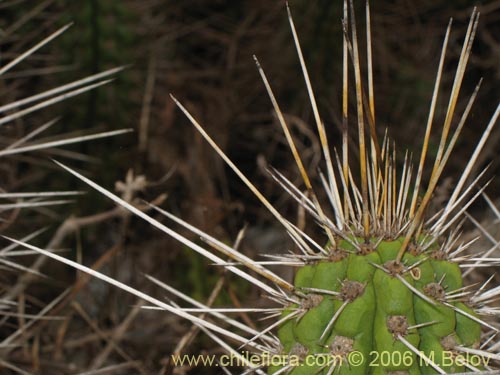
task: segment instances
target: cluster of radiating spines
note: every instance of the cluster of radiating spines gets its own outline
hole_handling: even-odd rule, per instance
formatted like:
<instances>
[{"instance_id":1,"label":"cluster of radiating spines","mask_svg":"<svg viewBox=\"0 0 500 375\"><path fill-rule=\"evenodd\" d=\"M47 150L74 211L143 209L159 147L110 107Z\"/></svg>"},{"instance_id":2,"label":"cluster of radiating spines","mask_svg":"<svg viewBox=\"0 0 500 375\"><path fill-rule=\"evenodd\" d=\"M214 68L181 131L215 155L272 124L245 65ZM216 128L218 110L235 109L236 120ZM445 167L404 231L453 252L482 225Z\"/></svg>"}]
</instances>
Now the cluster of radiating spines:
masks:
<instances>
[{"instance_id":1,"label":"cluster of radiating spines","mask_svg":"<svg viewBox=\"0 0 500 375\"><path fill-rule=\"evenodd\" d=\"M111 81L111 77L123 68L115 68L30 96L0 106L0 131L9 124L52 105L107 84ZM23 281L13 285L2 285L2 291L0 295L0 326L5 329L13 318L22 319L25 323L0 340L0 365L19 373L26 373L7 360L9 353L23 343L26 338L25 334L38 321L50 313L51 309L61 301L65 294L58 297L34 315L29 315L23 312L23 307L19 305L19 296L23 291ZM76 136L70 133L57 135L49 140L41 138L59 120L57 118L37 126L18 139L11 140L8 136L4 136L4 143L0 148L0 159L27 153L46 150L55 153L55 149L62 146L118 135L130 130L121 130ZM2 213L1 230L5 231L14 223L21 210L38 210L72 202L71 198L83 193L79 191L6 191L3 186L0 190L0 209ZM0 249L0 267L7 276L12 272L22 273L26 276L45 277L40 271L43 262L37 261L31 266L25 266L16 260L38 253L32 250L20 249L15 243ZM23 53L0 67L0 78L14 70L22 62L37 52L68 29L70 24L61 28L34 45ZM59 154L69 158L88 159L85 155L59 150ZM23 238L23 242L31 241L44 232L45 228L36 230Z\"/></svg>"},{"instance_id":2,"label":"cluster of radiating spines","mask_svg":"<svg viewBox=\"0 0 500 375\"><path fill-rule=\"evenodd\" d=\"M430 181L420 201L419 193L422 189L422 177L439 91L447 44L451 28L451 21L446 31L423 144L416 175L412 175L411 158L406 155L401 173L397 168L395 147L385 136L381 147L378 143L375 128L375 117L371 54L370 13L367 5L368 97L367 101L362 83L354 11L350 9L351 36L348 35L348 6L344 4L344 47L343 134L342 157L335 153L335 163L332 159L323 123L319 114L296 32L291 17L290 22L310 98L326 164L327 176L320 176L331 205L332 220L324 212L328 209L320 205L283 115L261 66L257 63L261 75L303 180L306 190L304 194L277 171L270 171L273 176L323 227L331 244L335 244L337 237L347 240L358 238L362 242L374 237L391 238L405 237L399 260L410 244L420 238L422 230L435 237L443 235L462 217L463 213L480 192L466 201L482 176L482 173L470 184L466 186L472 168L499 115L499 108L494 114L452 195L446 207L432 218L425 220L425 212L456 141L465 123L478 91L480 82L472 94L455 130L450 137L451 127L467 62L469 57L478 20L478 12L473 11L463 46L447 110L437 155L432 170ZM348 160L348 76L347 62L350 54L354 64L360 156L360 183L355 181ZM369 149L365 137L365 121L369 126ZM293 240L301 246L299 236L292 231ZM301 250L308 249L302 245Z\"/></svg>"},{"instance_id":3,"label":"cluster of radiating spines","mask_svg":"<svg viewBox=\"0 0 500 375\"><path fill-rule=\"evenodd\" d=\"M420 263L407 263L404 257L419 255L423 259L452 259L466 268L497 262L484 254L476 258L468 258L462 254L469 244L460 243L459 230L452 231L440 246L438 242L463 215L471 201L470 196L481 176L477 177L471 185L467 183L473 166L500 113L498 106L451 197L444 209L433 217L425 219L425 211L477 94L477 88L472 94L455 130L450 138L451 126L465 69L478 21L478 13L473 11L463 46L446 114L441 139L428 186L423 188L423 173L451 25L447 28L439 65L425 136L416 176L413 181L410 157L405 157L403 172L397 173L394 147L386 136L380 147L375 130L375 114L371 54L370 14L368 4L366 8L368 56L368 96L363 88L353 5L344 3L343 141L341 154L332 156L289 9L289 20L312 107L326 166L326 175L321 175L321 181L330 203L330 208L321 205L284 117L261 66L257 65L303 181L305 190L295 186L277 171L270 171L273 176L325 231L326 241L319 243L279 213L275 208L229 158L181 103L172 96L173 100L205 139L286 230L298 250L278 256L268 256L265 261L252 260L237 250L237 246L230 246L160 208L152 206L163 217L201 237L204 245L197 244L69 167L58 163L63 168L119 205L213 262L253 284L278 305L273 308L215 308L194 300L176 289L148 276L154 283L192 307L181 307L176 303L155 298L96 271L46 250L12 239L16 243L77 268L139 297L151 304L150 308L166 310L192 322L223 348L246 363L249 369L264 375L263 367L251 363L239 352L241 348L259 353L281 354L282 341L272 332L289 322L298 321L315 307L316 296L332 296L347 306L356 296L330 290L295 286L271 270L269 266L278 265L303 268L324 260L338 261L351 255L373 253L383 241L395 241L400 244L391 264L371 262L372 270L390 274L400 281L413 295L428 303L436 299L489 330L479 348L467 348L457 344L452 348L458 352L474 351L499 361L497 338L498 326L455 306L457 301L466 301L481 314L498 315L498 310L486 304L499 300L499 287L490 289L487 282L475 292L468 288L447 289L437 280L441 293L428 296L406 280L417 272ZM360 157L360 183L356 180L350 167L348 144L348 57L353 61ZM231 314L256 313L274 321L260 331L237 320ZM414 347L400 332L397 338L413 352ZM430 358L423 358L440 373L445 373ZM291 367L286 366L276 371L276 375L290 371ZM417 329L422 326L408 325L407 330ZM201 319L198 314L204 314L209 318ZM335 343L337 349L346 343ZM336 322L334 315L329 327ZM335 369L327 368L327 372L332 373ZM417 198L423 190L423 199ZM494 374L488 369L484 374Z\"/></svg>"}]
</instances>

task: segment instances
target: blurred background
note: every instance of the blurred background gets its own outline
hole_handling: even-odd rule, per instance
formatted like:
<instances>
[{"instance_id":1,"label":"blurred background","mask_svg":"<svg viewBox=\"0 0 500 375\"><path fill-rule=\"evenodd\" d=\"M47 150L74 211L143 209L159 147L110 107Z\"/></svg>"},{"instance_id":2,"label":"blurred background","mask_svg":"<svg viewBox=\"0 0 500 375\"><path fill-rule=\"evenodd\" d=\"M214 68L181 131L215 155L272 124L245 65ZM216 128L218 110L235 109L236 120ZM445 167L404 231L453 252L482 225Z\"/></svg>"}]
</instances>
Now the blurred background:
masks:
<instances>
[{"instance_id":1,"label":"blurred background","mask_svg":"<svg viewBox=\"0 0 500 375\"><path fill-rule=\"evenodd\" d=\"M80 134L126 128L135 130L126 135L0 160L2 190L86 190L84 185L52 163L50 157L61 161L132 202L153 201L224 242L233 243L242 227L248 228L241 247L249 256L288 251L292 246L283 230L204 141L176 107L168 94L175 94L227 154L285 216L297 222L300 218L296 205L269 176L265 167L272 165L297 184L299 176L253 60L254 53L259 58L300 147L304 160L314 177L323 168L312 113L289 28L284 1L128 0L35 1L12 0L0 2L0 44L2 66L65 23L74 22L68 31L0 78L2 104L114 67L126 66L109 84L4 126L0 141L5 147L35 126L60 116L59 122L38 140L56 139L54 133ZM500 94L500 1L394 1L375 1L371 8L376 114L379 137L386 131L397 144L399 161L403 161L406 149L418 158L444 35L450 16L454 19L444 72L435 129L442 123L472 6L479 6L480 22L457 109L460 115L481 76L483 83L470 117L448 166L436 198L445 202L497 105ZM25 301L26 311L36 310L70 287L70 293L53 313L63 320L46 321L27 330L21 346L5 353L3 358L28 372L38 374L75 374L121 364L118 369L95 373L140 374L216 374L213 368L173 368L168 355L181 348L183 353L221 352L202 333L179 345L191 326L171 315L157 311L139 311L140 301L100 282L93 281L60 264L48 260L38 267L49 278L27 278L21 273L7 273L1 277L2 288L7 291L15 285L14 299ZM148 273L200 300L206 300L220 279L225 282L216 304L263 305L269 303L248 285L231 277L135 217L125 215L97 193L89 191L68 206L2 214L1 233L18 238L46 225L50 228L33 242L40 246L56 245L68 256L162 299L162 291L143 277ZM340 146L342 67L342 2L326 0L290 0L290 5L332 148ZM484 150L474 174L490 164L483 182L500 173L500 162L498 158L500 130L497 126ZM356 2L358 31L361 51L365 48L364 2ZM477 220L490 223L483 200L470 210ZM0 328L0 334L8 335L21 319L10 317ZM493 201L499 197L500 179L495 179L486 190ZM440 136L436 130L431 141L430 157L436 152ZM28 267L38 261L36 256L20 261ZM351 119L355 119L354 93L351 89ZM314 232L314 223L304 224Z\"/></svg>"}]
</instances>

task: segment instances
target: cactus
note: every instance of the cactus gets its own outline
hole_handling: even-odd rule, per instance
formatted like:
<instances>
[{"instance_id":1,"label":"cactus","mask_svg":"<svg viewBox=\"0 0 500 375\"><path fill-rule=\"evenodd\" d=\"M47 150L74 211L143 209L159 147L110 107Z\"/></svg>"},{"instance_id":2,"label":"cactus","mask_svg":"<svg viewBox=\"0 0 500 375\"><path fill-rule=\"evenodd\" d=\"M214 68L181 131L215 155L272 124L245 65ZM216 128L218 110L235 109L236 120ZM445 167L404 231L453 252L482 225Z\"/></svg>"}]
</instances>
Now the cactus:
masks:
<instances>
[{"instance_id":1,"label":"cactus","mask_svg":"<svg viewBox=\"0 0 500 375\"><path fill-rule=\"evenodd\" d=\"M277 306L269 308L228 309L236 313L241 311L268 314L276 320L260 331L230 317L228 312L210 308L189 298L173 288L151 277L157 285L194 306L188 309L153 297L73 261L21 241L13 241L97 277L141 298L155 307L166 310L192 322L251 371L261 374L323 375L340 374L378 374L397 375L478 373L497 374L499 359L497 339L499 310L491 304L500 296L500 289L483 285L474 293L464 282L464 273L477 265L494 266L498 260L487 256L475 259L463 255L470 244L460 242L457 225L467 207L483 192L483 187L471 197L483 173L467 184L472 168L500 114L500 104L496 109L450 198L439 214L429 215L429 205L444 169L476 97L479 85L471 96L456 128L452 128L452 121L478 21L478 12L473 11L465 38L441 134L441 138L428 185L424 188L423 172L427 155L451 24L446 31L423 145L415 178L409 156L405 158L403 169L398 171L395 149L386 137L380 144L375 127L375 101L371 68L371 43L369 9L367 5L368 67L369 76L366 96L362 79L354 9L344 1L344 23L343 142L341 155L331 155L326 131L320 116L290 11L289 19L321 143L327 173L321 181L331 206L321 205L318 190L308 174L262 67L256 58L257 66L300 173L304 188L295 186L277 171L271 171L272 176L320 226L324 234L324 240L315 240L285 218L275 208L217 145L198 122L176 98L171 97L198 131L284 228L296 244L296 252L273 257L271 262L258 262L158 207L153 207L158 213L202 238L204 245L196 243L65 165L58 163L61 167L124 208L195 251L260 288ZM349 160L348 133L350 122L348 110L348 56L353 60L359 147L359 179L355 179L356 169ZM236 342L250 352L272 356L273 360L255 364L229 343ZM289 265L296 269L293 283L267 268L267 264ZM209 314L210 319L199 319L196 312Z\"/></svg>"},{"instance_id":2,"label":"cactus","mask_svg":"<svg viewBox=\"0 0 500 375\"><path fill-rule=\"evenodd\" d=\"M464 372L465 368L447 357L447 352L453 352L458 345L473 348L479 347L481 335L480 322L470 308L460 302L448 302L447 299L462 288L462 276L458 265L449 260L447 254L443 250L415 248L404 256L401 263L396 261L397 253L405 238L375 242L353 252L351 243L344 244L344 240L323 259L299 269L294 284L296 290L304 291L299 304L284 312L283 316L289 315L291 310L302 311L300 318L287 321L277 332L286 353L308 353L307 355L329 354L348 365L350 352L356 351L373 361L366 361L354 368L342 370L343 374L389 373L395 371L411 374L433 374L439 368L450 373ZM417 348L434 361L428 363L411 351L412 347ZM269 375L278 372L277 368L269 371ZM293 373L304 373L298 369Z\"/></svg>"},{"instance_id":3,"label":"cactus","mask_svg":"<svg viewBox=\"0 0 500 375\"><path fill-rule=\"evenodd\" d=\"M378 150L376 137L371 133L371 153L368 157L364 139L362 97L356 35L354 30L352 43L344 39L354 56L358 109L359 137L361 165L361 195L355 186L350 194L359 194L357 215L351 215L351 222L347 221L349 193L345 191L349 178L348 167L343 170L344 202L340 200L341 191L336 188L335 178L330 175L329 186L337 201L333 205L337 212L345 214L335 225L331 225L333 239L313 261L297 256L304 265L297 271L293 286L296 295L296 302L288 306L282 314L283 323L278 330L278 337L287 356L300 355L302 363L294 368L286 364L269 368L268 374L290 373L295 374L451 374L483 370L489 359L475 367L470 362L458 360L461 352L469 352L478 349L481 343L481 326L487 327L493 336L499 329L480 318L474 308L474 300L464 295L463 277L459 264L463 259L453 253L451 243L439 241L445 228L451 225L446 219L456 201L465 198L466 194L457 199L461 186L457 188L443 213L431 228L421 219L447 157L440 159L452 149L454 139L445 151L445 142L451 120L449 107L445 122L442 141L429 186L420 205L416 205L427 144L423 148L412 199L406 195L410 187L408 181L410 167L406 162L399 184L393 170L396 160L386 142L382 152ZM477 22L477 13L473 11L460 63L465 65ZM370 106L367 116L374 123L373 93L370 81ZM351 354L359 355L364 361L351 363ZM432 103L438 95L440 70ZM443 51L445 51L450 29L448 26ZM498 108L489 126L497 122ZM355 30L354 12L351 12L352 29ZM432 125L432 106L427 129ZM325 357L331 361L317 361L317 357ZM467 116L469 106L462 117L462 122ZM471 98L469 105L474 101L476 91ZM322 126L318 120L318 126L321 135ZM310 210L316 206L310 200ZM295 36L299 56L300 47ZM317 218L322 221L316 207ZM483 358L491 358L486 352ZM462 80L458 72L456 78Z\"/></svg>"}]
</instances>

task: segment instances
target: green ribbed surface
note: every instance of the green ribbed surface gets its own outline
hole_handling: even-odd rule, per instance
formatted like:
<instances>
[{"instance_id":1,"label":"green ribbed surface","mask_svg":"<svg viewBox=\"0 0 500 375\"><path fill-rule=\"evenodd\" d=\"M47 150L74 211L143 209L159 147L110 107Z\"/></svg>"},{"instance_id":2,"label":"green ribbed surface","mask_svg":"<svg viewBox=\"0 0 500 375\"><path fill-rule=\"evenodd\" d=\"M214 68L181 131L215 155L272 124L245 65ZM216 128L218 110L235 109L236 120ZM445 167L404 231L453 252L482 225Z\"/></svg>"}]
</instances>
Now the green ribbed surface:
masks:
<instances>
[{"instance_id":1,"label":"green ribbed surface","mask_svg":"<svg viewBox=\"0 0 500 375\"><path fill-rule=\"evenodd\" d=\"M299 318L291 319L279 327L278 336L283 346L283 354L302 358L302 364L286 374L298 375L327 374L331 366L322 368L320 360L314 359L315 365L306 365L306 360L311 361L317 353L335 353L345 357L354 351L361 352L365 360L357 366L350 366L343 362L333 373L362 375L373 374L405 375L432 374L439 373L410 351L397 337L398 332L413 346L426 354L447 373L464 372L468 370L455 362L449 366L450 345L462 344L468 346L479 344L481 330L479 323L456 312L441 301L439 296L462 287L462 276L458 265L429 254L412 255L408 252L403 259L403 264L407 267L428 258L409 272L405 272L399 276L434 301L435 306L415 294L397 277L372 265L376 264L389 268L393 264L401 244L401 240L381 242L377 248L364 255L358 255L352 252L352 246L342 242L333 260L327 260L304 266L297 271L294 283L304 294L302 305L306 312ZM314 288L338 292L337 296L305 290L302 288ZM321 340L321 336L336 312L339 316ZM462 303L455 303L456 307L473 314L472 310ZM410 330L405 328L428 322L437 323ZM290 306L282 315L287 315L300 306ZM281 368L272 366L267 373L272 374Z\"/></svg>"}]
</instances>

